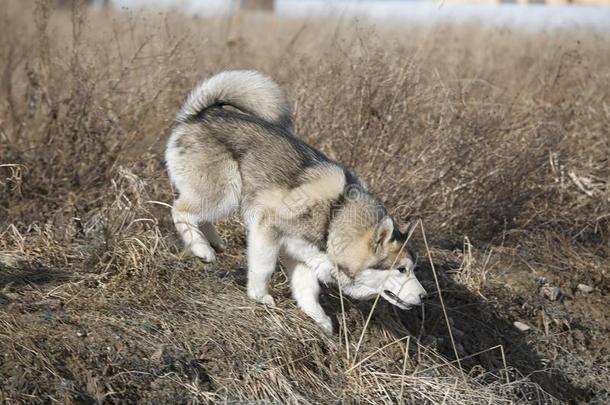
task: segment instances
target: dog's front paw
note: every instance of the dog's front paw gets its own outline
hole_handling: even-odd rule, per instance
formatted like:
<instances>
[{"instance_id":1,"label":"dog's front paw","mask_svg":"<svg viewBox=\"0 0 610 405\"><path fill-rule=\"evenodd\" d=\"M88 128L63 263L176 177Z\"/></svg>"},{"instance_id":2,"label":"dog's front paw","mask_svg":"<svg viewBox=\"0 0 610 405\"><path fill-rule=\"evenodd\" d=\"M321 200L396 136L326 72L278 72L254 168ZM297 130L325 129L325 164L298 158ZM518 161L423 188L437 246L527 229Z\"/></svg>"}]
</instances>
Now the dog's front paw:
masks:
<instances>
[{"instance_id":1,"label":"dog's front paw","mask_svg":"<svg viewBox=\"0 0 610 405\"><path fill-rule=\"evenodd\" d=\"M194 255L209 263L216 260L215 251L210 246L203 243L196 243L191 246L191 250Z\"/></svg>"},{"instance_id":2,"label":"dog's front paw","mask_svg":"<svg viewBox=\"0 0 610 405\"><path fill-rule=\"evenodd\" d=\"M271 307L275 307L275 302L272 296L268 294L256 294L258 293L252 291L248 291L248 296L255 301L260 303Z\"/></svg>"},{"instance_id":3,"label":"dog's front paw","mask_svg":"<svg viewBox=\"0 0 610 405\"><path fill-rule=\"evenodd\" d=\"M326 334L331 335L333 334L333 323L331 318L327 316L315 320L318 325Z\"/></svg>"}]
</instances>

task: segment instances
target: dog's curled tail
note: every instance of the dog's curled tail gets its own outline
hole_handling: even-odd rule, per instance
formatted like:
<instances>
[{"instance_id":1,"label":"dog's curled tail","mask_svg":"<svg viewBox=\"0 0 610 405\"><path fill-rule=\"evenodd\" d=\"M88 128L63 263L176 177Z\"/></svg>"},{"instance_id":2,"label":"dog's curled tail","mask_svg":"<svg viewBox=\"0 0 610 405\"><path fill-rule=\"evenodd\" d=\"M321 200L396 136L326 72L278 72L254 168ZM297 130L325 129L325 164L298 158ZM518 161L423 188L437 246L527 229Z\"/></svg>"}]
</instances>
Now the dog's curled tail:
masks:
<instances>
[{"instance_id":1,"label":"dog's curled tail","mask_svg":"<svg viewBox=\"0 0 610 405\"><path fill-rule=\"evenodd\" d=\"M283 92L273 80L259 72L247 70L233 70L219 73L201 82L190 94L181 109L177 117L178 121L184 122L200 114L209 108L215 106L230 105L244 112L255 116L268 122L288 127L292 127L292 119L287 101Z\"/></svg>"}]
</instances>

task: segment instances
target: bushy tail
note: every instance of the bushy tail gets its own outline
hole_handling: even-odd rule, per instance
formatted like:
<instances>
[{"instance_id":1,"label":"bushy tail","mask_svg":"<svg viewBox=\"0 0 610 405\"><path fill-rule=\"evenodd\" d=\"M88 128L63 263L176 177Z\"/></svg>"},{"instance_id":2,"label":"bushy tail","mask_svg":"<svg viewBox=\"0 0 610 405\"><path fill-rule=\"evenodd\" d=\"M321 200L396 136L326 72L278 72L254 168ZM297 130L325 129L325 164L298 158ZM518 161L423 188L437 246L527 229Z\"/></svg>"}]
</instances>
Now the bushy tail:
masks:
<instances>
[{"instance_id":1,"label":"bushy tail","mask_svg":"<svg viewBox=\"0 0 610 405\"><path fill-rule=\"evenodd\" d=\"M203 81L191 92L178 115L176 120L184 122L213 106L227 104L269 122L290 127L292 122L288 104L283 92L273 80L255 71L239 70L221 72Z\"/></svg>"}]
</instances>

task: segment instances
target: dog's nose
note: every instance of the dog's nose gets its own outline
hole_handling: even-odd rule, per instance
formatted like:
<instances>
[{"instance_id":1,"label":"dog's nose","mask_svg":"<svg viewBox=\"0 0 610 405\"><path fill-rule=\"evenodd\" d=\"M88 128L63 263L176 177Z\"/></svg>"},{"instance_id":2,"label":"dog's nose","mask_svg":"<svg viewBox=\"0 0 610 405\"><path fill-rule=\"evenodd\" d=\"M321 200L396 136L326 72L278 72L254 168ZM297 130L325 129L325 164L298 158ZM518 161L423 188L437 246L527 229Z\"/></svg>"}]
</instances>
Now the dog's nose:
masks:
<instances>
[{"instance_id":1,"label":"dog's nose","mask_svg":"<svg viewBox=\"0 0 610 405\"><path fill-rule=\"evenodd\" d=\"M425 299L428 295L426 291L422 291L424 292L420 292L419 296L420 300L421 300Z\"/></svg>"},{"instance_id":2,"label":"dog's nose","mask_svg":"<svg viewBox=\"0 0 610 405\"><path fill-rule=\"evenodd\" d=\"M411 295L411 299L407 302L410 302L408 303L414 306L418 306L422 305L422 302L419 296L415 295Z\"/></svg>"}]
</instances>

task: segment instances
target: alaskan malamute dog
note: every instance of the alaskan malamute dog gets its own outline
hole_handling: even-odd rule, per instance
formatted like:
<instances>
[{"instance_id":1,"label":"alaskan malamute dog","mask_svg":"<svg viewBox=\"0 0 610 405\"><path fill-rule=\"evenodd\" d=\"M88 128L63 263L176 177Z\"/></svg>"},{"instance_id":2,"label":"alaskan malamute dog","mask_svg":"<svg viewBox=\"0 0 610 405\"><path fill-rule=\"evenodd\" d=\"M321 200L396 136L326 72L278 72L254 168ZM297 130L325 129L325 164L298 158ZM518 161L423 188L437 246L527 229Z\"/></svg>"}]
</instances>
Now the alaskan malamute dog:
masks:
<instances>
[{"instance_id":1,"label":"alaskan malamute dog","mask_svg":"<svg viewBox=\"0 0 610 405\"><path fill-rule=\"evenodd\" d=\"M383 205L352 172L298 138L293 132L291 113L283 92L271 79L255 71L224 71L200 83L189 96L178 115L167 146L166 159L169 175L179 195L173 205L172 214L175 225L185 244L197 256L210 263L225 246L213 224L238 209L247 228L248 296L262 304L275 305L267 286L279 258L289 276L293 295L299 307L328 332L332 332L332 322L319 304L320 282L338 284L345 295L360 299L369 299L379 295L403 310L419 304L426 293L414 274L415 258L405 247L408 232L399 230Z\"/></svg>"}]
</instances>

